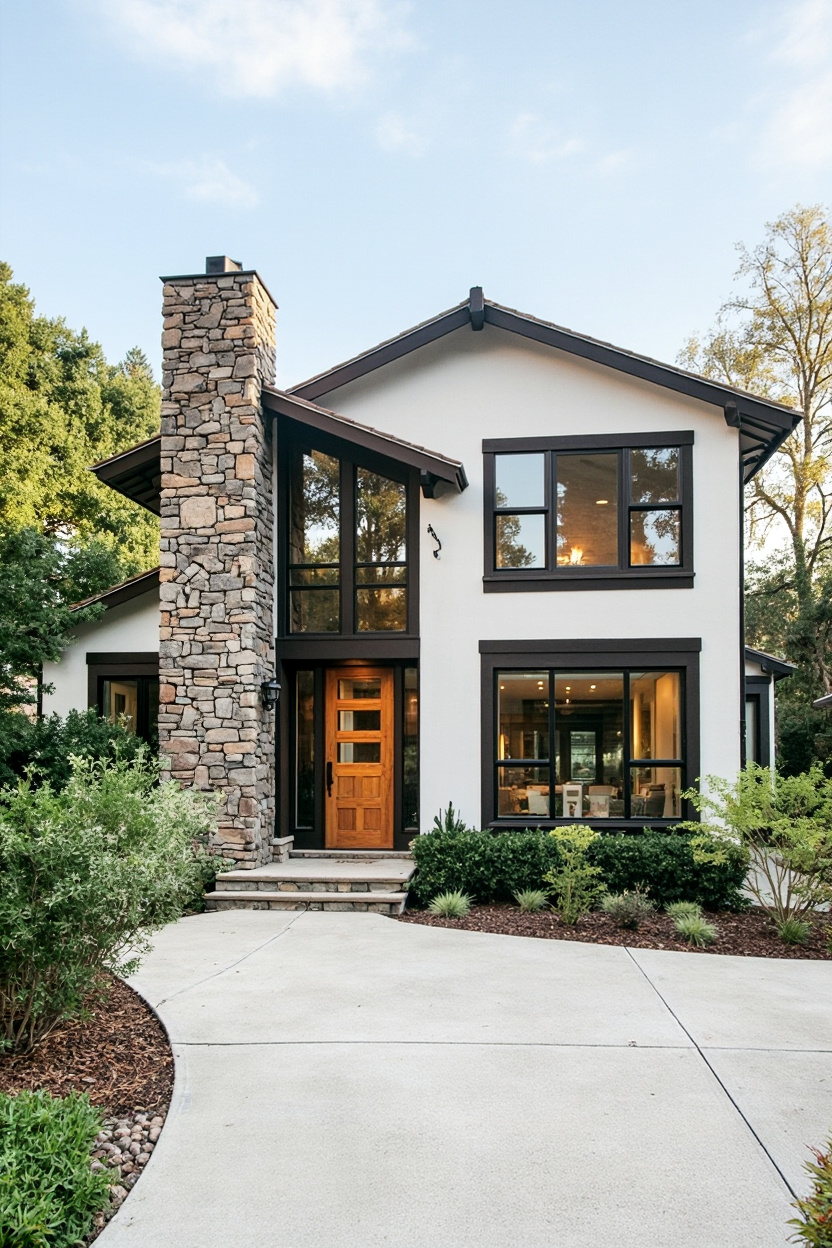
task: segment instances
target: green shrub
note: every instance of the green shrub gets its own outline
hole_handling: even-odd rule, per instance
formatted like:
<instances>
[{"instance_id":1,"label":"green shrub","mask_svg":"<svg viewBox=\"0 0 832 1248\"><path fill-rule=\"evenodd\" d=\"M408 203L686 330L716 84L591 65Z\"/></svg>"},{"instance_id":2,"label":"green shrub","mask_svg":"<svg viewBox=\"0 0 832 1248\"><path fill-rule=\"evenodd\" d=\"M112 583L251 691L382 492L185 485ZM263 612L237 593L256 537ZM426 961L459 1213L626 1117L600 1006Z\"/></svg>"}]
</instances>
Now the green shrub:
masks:
<instances>
[{"instance_id":1,"label":"green shrub","mask_svg":"<svg viewBox=\"0 0 832 1248\"><path fill-rule=\"evenodd\" d=\"M700 915L689 914L674 919L674 926L678 934L691 944L698 947L704 947L712 943L716 938L718 933L716 927L707 921Z\"/></svg>"},{"instance_id":2,"label":"green shrub","mask_svg":"<svg viewBox=\"0 0 832 1248\"><path fill-rule=\"evenodd\" d=\"M548 894L543 890L535 889L516 890L514 896L522 913L536 913L541 911L548 906Z\"/></svg>"},{"instance_id":3,"label":"green shrub","mask_svg":"<svg viewBox=\"0 0 832 1248\"><path fill-rule=\"evenodd\" d=\"M57 794L48 784L36 789L27 781L0 792L0 923L0 1043L26 1052L61 1020L77 1015L104 970L121 975L130 973L148 947L147 934L178 917L199 886L204 852L199 846L215 827L216 799L170 782L159 783L160 765L143 754L133 761L96 762L78 759L67 787Z\"/></svg>"},{"instance_id":4,"label":"green shrub","mask_svg":"<svg viewBox=\"0 0 832 1248\"><path fill-rule=\"evenodd\" d=\"M806 1161L805 1167L812 1179L813 1191L805 1198L793 1202L801 1216L790 1220L789 1225L796 1227L798 1232L790 1238L801 1242L809 1248L829 1248L832 1243L832 1135L827 1142L825 1150L812 1149L816 1162Z\"/></svg>"},{"instance_id":5,"label":"green shrub","mask_svg":"<svg viewBox=\"0 0 832 1248\"><path fill-rule=\"evenodd\" d=\"M678 901L696 901L710 911L743 909L747 904L740 893L747 867L747 856L740 847L725 845L719 861L698 861L693 833L646 829L637 833L602 833L590 846L588 855L591 862L599 867L610 892L621 893L643 887L659 907Z\"/></svg>"},{"instance_id":6,"label":"green shrub","mask_svg":"<svg viewBox=\"0 0 832 1248\"><path fill-rule=\"evenodd\" d=\"M47 783L55 790L66 788L72 774L71 757L76 756L97 759L134 759L143 748L142 740L119 723L98 715L95 709L84 711L71 710L64 720L56 714L35 722L19 712L0 714L0 784L14 784L31 768L35 784Z\"/></svg>"},{"instance_id":7,"label":"green shrub","mask_svg":"<svg viewBox=\"0 0 832 1248\"><path fill-rule=\"evenodd\" d=\"M605 890L605 886L601 878L601 869L590 862L588 852L592 844L600 835L589 826L574 824L553 830L549 835L558 845L561 861L558 868L548 871L542 878L551 885L554 896L553 906L566 924L573 924L593 907Z\"/></svg>"},{"instance_id":8,"label":"green shrub","mask_svg":"<svg viewBox=\"0 0 832 1248\"><path fill-rule=\"evenodd\" d=\"M0 1244L5 1248L74 1248L92 1227L93 1216L109 1204L108 1185L112 1177L105 1170L94 1172L90 1169L91 1155L103 1115L91 1105L87 1096L73 1093L65 1098L52 1098L48 1093L23 1091L14 1096L0 1094Z\"/></svg>"},{"instance_id":9,"label":"green shrub","mask_svg":"<svg viewBox=\"0 0 832 1248\"><path fill-rule=\"evenodd\" d=\"M807 944L811 933L811 927L807 922L794 918L789 918L777 924L777 931L780 938L785 944L802 946Z\"/></svg>"},{"instance_id":10,"label":"green shrub","mask_svg":"<svg viewBox=\"0 0 832 1248\"><path fill-rule=\"evenodd\" d=\"M731 782L709 775L704 793L692 790L684 794L704 816L701 824L689 823L681 825L694 833L692 844L698 862L720 865L739 848L751 864L746 887L777 926L791 919L802 920L818 907L832 902L832 782L818 766L798 775L785 776L751 763Z\"/></svg>"},{"instance_id":11,"label":"green shrub","mask_svg":"<svg viewBox=\"0 0 832 1248\"><path fill-rule=\"evenodd\" d=\"M680 901L666 905L665 910L669 917L673 920L692 917L702 917L702 908L698 902Z\"/></svg>"},{"instance_id":12,"label":"green shrub","mask_svg":"<svg viewBox=\"0 0 832 1248\"><path fill-rule=\"evenodd\" d=\"M511 832L471 831L452 833L435 831L414 838L412 849L417 870L409 896L418 904L425 905L440 892L465 891L476 903L511 902L518 891L540 888L545 872L559 864L560 857L556 843L543 833L526 831Z\"/></svg>"},{"instance_id":13,"label":"green shrub","mask_svg":"<svg viewBox=\"0 0 832 1248\"><path fill-rule=\"evenodd\" d=\"M428 910L432 913L446 918L455 919L464 918L469 912L471 908L471 898L459 891L451 891L439 895L428 905Z\"/></svg>"},{"instance_id":14,"label":"green shrub","mask_svg":"<svg viewBox=\"0 0 832 1248\"><path fill-rule=\"evenodd\" d=\"M636 930L642 921L652 915L656 908L655 903L643 891L637 890L604 896L601 900L601 908L617 925L630 930Z\"/></svg>"}]
</instances>

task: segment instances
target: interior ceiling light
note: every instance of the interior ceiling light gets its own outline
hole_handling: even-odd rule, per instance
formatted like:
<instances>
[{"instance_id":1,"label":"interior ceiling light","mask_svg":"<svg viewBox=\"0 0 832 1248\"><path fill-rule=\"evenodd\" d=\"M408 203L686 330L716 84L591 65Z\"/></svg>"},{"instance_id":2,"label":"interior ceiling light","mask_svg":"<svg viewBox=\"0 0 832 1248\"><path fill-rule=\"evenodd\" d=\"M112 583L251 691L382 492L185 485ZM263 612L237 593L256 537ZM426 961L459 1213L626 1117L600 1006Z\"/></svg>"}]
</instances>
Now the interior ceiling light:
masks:
<instances>
[{"instance_id":1,"label":"interior ceiling light","mask_svg":"<svg viewBox=\"0 0 832 1248\"><path fill-rule=\"evenodd\" d=\"M590 690L594 690L596 689L596 685L595 684L591 684L590 686Z\"/></svg>"},{"instance_id":2,"label":"interior ceiling light","mask_svg":"<svg viewBox=\"0 0 832 1248\"><path fill-rule=\"evenodd\" d=\"M596 505L608 505L608 500L606 499L600 499L596 500Z\"/></svg>"}]
</instances>

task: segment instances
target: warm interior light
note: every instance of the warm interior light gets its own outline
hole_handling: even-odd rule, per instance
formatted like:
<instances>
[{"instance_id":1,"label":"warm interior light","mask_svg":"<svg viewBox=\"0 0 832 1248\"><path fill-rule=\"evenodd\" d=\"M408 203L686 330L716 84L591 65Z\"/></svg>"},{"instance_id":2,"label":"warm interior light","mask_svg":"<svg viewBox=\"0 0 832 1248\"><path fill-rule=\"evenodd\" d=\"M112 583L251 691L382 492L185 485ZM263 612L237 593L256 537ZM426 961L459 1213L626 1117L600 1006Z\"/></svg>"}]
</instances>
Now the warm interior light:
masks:
<instances>
[{"instance_id":1,"label":"warm interior light","mask_svg":"<svg viewBox=\"0 0 832 1248\"><path fill-rule=\"evenodd\" d=\"M595 684L591 684L590 686L590 690L594 690L596 689L596 685Z\"/></svg>"},{"instance_id":2,"label":"warm interior light","mask_svg":"<svg viewBox=\"0 0 832 1248\"><path fill-rule=\"evenodd\" d=\"M567 705L570 703L570 699L568 697L564 700Z\"/></svg>"},{"instance_id":3,"label":"warm interior light","mask_svg":"<svg viewBox=\"0 0 832 1248\"><path fill-rule=\"evenodd\" d=\"M570 692L571 690L571 686L565 686L566 692Z\"/></svg>"},{"instance_id":4,"label":"warm interior light","mask_svg":"<svg viewBox=\"0 0 832 1248\"><path fill-rule=\"evenodd\" d=\"M569 562L573 565L581 564L583 555L583 549L578 547L571 547Z\"/></svg>"},{"instance_id":5,"label":"warm interior light","mask_svg":"<svg viewBox=\"0 0 832 1248\"><path fill-rule=\"evenodd\" d=\"M596 500L596 505L608 505L608 500L606 499L600 499Z\"/></svg>"},{"instance_id":6,"label":"warm interior light","mask_svg":"<svg viewBox=\"0 0 832 1248\"><path fill-rule=\"evenodd\" d=\"M500 685L500 689L503 690L505 689L505 687L504 685Z\"/></svg>"}]
</instances>

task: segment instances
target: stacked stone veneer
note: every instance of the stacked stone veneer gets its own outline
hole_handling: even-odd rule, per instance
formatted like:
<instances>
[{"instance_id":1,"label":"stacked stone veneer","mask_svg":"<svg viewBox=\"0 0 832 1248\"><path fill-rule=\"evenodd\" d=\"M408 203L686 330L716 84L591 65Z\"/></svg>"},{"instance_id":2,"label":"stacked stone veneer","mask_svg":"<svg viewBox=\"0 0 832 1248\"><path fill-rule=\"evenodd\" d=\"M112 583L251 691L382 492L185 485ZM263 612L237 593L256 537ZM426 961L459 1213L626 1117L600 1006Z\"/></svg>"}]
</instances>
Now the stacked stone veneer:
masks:
<instances>
[{"instance_id":1,"label":"stacked stone veneer","mask_svg":"<svg viewBox=\"0 0 832 1248\"><path fill-rule=\"evenodd\" d=\"M274 379L274 303L255 273L235 272L166 279L164 287L161 532L160 750L171 757L172 776L187 786L219 790L225 798L215 850L251 868L269 859L274 817L274 713L262 706L260 683L274 675L273 581L274 573L271 440L261 412L261 385Z\"/></svg>"}]
</instances>

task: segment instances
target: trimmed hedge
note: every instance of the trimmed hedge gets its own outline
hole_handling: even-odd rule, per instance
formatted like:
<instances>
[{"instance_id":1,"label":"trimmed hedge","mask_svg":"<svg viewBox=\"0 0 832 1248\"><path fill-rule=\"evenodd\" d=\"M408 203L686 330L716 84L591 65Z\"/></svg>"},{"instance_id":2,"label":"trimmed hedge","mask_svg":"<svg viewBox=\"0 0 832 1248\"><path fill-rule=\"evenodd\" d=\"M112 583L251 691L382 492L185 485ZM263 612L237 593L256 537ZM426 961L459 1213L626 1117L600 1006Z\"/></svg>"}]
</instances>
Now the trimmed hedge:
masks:
<instances>
[{"instance_id":1,"label":"trimmed hedge","mask_svg":"<svg viewBox=\"0 0 832 1248\"><path fill-rule=\"evenodd\" d=\"M560 856L556 840L543 831L490 831L432 832L415 838L412 845L417 871L409 894L418 905L427 905L438 893L463 891L479 904L513 901L515 891L541 887L545 872L558 869ZM588 847L589 862L601 868L603 882L611 893L631 891L640 885L659 907L674 901L695 901L708 910L739 910L747 904L739 893L745 877L746 861L742 849L728 849L725 864L697 863L693 857L692 834L645 829L642 833L603 833Z\"/></svg>"},{"instance_id":2,"label":"trimmed hedge","mask_svg":"<svg viewBox=\"0 0 832 1248\"><path fill-rule=\"evenodd\" d=\"M749 903L739 894L747 871L747 858L740 846L726 846L726 863L696 863L691 843L694 833L645 829L640 833L603 833L589 848L590 861L601 868L608 890L615 894L634 890L640 885L648 890L648 896L660 907L678 901L695 901L708 910L742 910Z\"/></svg>"},{"instance_id":3,"label":"trimmed hedge","mask_svg":"<svg viewBox=\"0 0 832 1248\"><path fill-rule=\"evenodd\" d=\"M15 1096L0 1093L0 1244L5 1248L74 1248L92 1228L94 1215L110 1204L109 1189L112 1173L91 1170L91 1155L103 1115L91 1105L87 1096L72 1093L65 1098L52 1098L46 1091L22 1092Z\"/></svg>"},{"instance_id":4,"label":"trimmed hedge","mask_svg":"<svg viewBox=\"0 0 832 1248\"><path fill-rule=\"evenodd\" d=\"M450 833L435 831L415 838L411 845L417 870L409 894L418 904L426 905L437 895L445 892L462 891L479 904L514 901L513 892L540 887L544 873L560 866L560 856L556 840L539 831L493 832L487 830Z\"/></svg>"}]
</instances>

